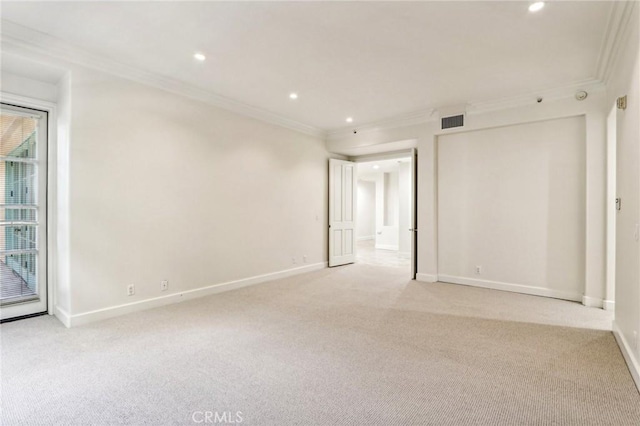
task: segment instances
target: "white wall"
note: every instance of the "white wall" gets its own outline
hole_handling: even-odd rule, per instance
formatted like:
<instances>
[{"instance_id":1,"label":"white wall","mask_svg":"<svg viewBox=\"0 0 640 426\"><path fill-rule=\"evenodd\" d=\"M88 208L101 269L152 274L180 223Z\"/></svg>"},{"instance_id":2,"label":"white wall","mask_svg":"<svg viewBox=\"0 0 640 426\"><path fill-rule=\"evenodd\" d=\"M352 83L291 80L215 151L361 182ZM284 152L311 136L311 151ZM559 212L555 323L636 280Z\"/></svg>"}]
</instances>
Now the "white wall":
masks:
<instances>
[{"instance_id":1,"label":"white wall","mask_svg":"<svg viewBox=\"0 0 640 426\"><path fill-rule=\"evenodd\" d=\"M617 97L627 95L627 110L618 110L616 135L617 139L617 194L622 200L622 207L616 216L616 292L615 319L614 330L639 388L640 388L640 341L638 335L640 331L640 245L636 233L637 224L640 224L640 119L640 53L638 24L639 14L637 3L632 18L630 31L621 52L620 59L613 71L611 80L607 87L606 105L611 108Z\"/></svg>"},{"instance_id":2,"label":"white wall","mask_svg":"<svg viewBox=\"0 0 640 426\"><path fill-rule=\"evenodd\" d=\"M371 170L371 163L364 162L360 164L360 170L362 174L362 178L370 181L374 184L375 192L374 198L375 202L375 227L373 235L375 234L375 247L379 249L398 251L401 256L408 257L410 253L410 226L411 164L408 159L393 158L384 160L380 170ZM368 226L370 218L364 210L370 208L359 203L358 208L359 220ZM362 200L369 200L366 196Z\"/></svg>"},{"instance_id":3,"label":"white wall","mask_svg":"<svg viewBox=\"0 0 640 426\"><path fill-rule=\"evenodd\" d=\"M70 248L71 312L78 314L160 296L160 280L169 279L169 292L183 292L230 281L286 270L300 265L305 255L309 265L326 261L327 153L322 140L232 113L189 99L99 72L75 68L71 80L72 109L70 159ZM126 295L127 284L136 284L136 296Z\"/></svg>"},{"instance_id":4,"label":"white wall","mask_svg":"<svg viewBox=\"0 0 640 426\"><path fill-rule=\"evenodd\" d=\"M477 286L487 282L517 291L523 286L530 292L572 300L582 300L585 269L585 118L580 116L439 136L438 141L438 273L440 281L465 283L472 279ZM480 273L474 269L480 265Z\"/></svg>"},{"instance_id":5,"label":"white wall","mask_svg":"<svg viewBox=\"0 0 640 426\"><path fill-rule=\"evenodd\" d=\"M537 103L533 97L530 102L498 107L494 110L471 110L467 112L466 130L486 129L580 115L584 115L586 122L586 161L585 276L582 302L588 306L602 307L606 291L606 117L617 96L629 95L627 111L617 113L618 156L626 165L619 163L617 178L623 180L622 187L618 185L625 206L617 217L617 232L619 236L616 249L616 307L614 329L633 372L636 382L640 388L640 344L635 336L640 335L640 249L635 241L635 224L640 222L640 191L636 189L640 184L640 126L638 104L640 93L639 81L640 75L638 32L639 8L635 3L630 21L631 31L627 34L605 92L602 87L594 86L587 88L589 95L585 101L576 101L571 94ZM362 127L356 135L345 132L331 135L326 144L330 152L375 153L394 150L401 141L417 139L418 143L418 280L433 281L438 279L438 248L436 197L437 153L435 141L438 135L456 131L440 131L436 121L402 125Z\"/></svg>"},{"instance_id":6,"label":"white wall","mask_svg":"<svg viewBox=\"0 0 640 426\"><path fill-rule=\"evenodd\" d=\"M586 138L585 143L586 169L585 258L585 277L582 302L587 305L601 307L605 296L606 270L606 148L605 128L607 109L604 100L604 87L589 87L589 97L583 101L577 101L572 95L537 103L534 97L529 103L491 110L473 110L468 112L464 131L487 129L580 115L585 115ZM361 128L356 135L347 132L331 135L326 144L331 152L355 152L366 147L370 153L376 144L381 151L388 147L393 147L396 141L417 139L418 149L418 249L418 280L435 281L438 277L437 193L437 160L436 140L439 135L457 133L457 130L441 131L436 120L422 123L388 127Z\"/></svg>"},{"instance_id":7,"label":"white wall","mask_svg":"<svg viewBox=\"0 0 640 426\"><path fill-rule=\"evenodd\" d=\"M11 55L35 61L39 67L25 66L25 77L49 65L66 74L58 86L38 86L56 94L59 119L55 182L57 187L55 227L58 232L56 270L56 312L66 324L75 324L180 300L218 290L212 286L237 280L248 284L276 276L324 266L327 259L327 155L325 141L142 84L11 47ZM11 82L24 83L19 66L13 66ZM160 280L169 279L169 291L160 292ZM137 294L128 297L125 288L134 283Z\"/></svg>"},{"instance_id":8,"label":"white wall","mask_svg":"<svg viewBox=\"0 0 640 426\"><path fill-rule=\"evenodd\" d=\"M399 163L399 187L398 191L399 215L399 240L398 247L399 255L403 257L409 257L411 249L411 233L409 230L411 227L411 168L411 162L403 161Z\"/></svg>"},{"instance_id":9,"label":"white wall","mask_svg":"<svg viewBox=\"0 0 640 426\"><path fill-rule=\"evenodd\" d=\"M397 224L398 220L398 212L399 208L398 203L398 188L399 184L398 179L398 170L383 173L384 195L384 212L383 216L384 222L384 226L393 226Z\"/></svg>"},{"instance_id":10,"label":"white wall","mask_svg":"<svg viewBox=\"0 0 640 426\"><path fill-rule=\"evenodd\" d=\"M398 251L398 245L398 171L395 170L384 173L379 173L376 178L376 233L375 248L380 249L391 250Z\"/></svg>"},{"instance_id":11,"label":"white wall","mask_svg":"<svg viewBox=\"0 0 640 426\"><path fill-rule=\"evenodd\" d=\"M362 180L358 180L357 209L357 240L371 240L375 239L376 227L376 201L375 203L376 189L375 182Z\"/></svg>"}]
</instances>

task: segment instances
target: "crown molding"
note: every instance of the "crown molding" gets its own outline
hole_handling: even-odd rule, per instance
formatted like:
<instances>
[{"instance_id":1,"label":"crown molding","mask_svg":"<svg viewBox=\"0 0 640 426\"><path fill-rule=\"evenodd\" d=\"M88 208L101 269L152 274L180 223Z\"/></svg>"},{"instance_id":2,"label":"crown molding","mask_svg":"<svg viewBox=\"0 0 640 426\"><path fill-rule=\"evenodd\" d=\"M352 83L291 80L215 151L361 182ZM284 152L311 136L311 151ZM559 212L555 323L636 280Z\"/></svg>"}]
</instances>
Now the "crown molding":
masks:
<instances>
[{"instance_id":1,"label":"crown molding","mask_svg":"<svg viewBox=\"0 0 640 426\"><path fill-rule=\"evenodd\" d=\"M604 83L598 79L585 79L554 88L535 91L529 91L520 95L484 101L470 101L467 105L466 112L471 114L519 107L535 103L537 98L540 97L547 101L555 101L575 96L575 92L583 90L589 92L596 92L605 88Z\"/></svg>"},{"instance_id":2,"label":"crown molding","mask_svg":"<svg viewBox=\"0 0 640 426\"><path fill-rule=\"evenodd\" d=\"M535 102L537 97L542 97L547 101L558 100L574 96L577 91L582 90L589 92L596 92L602 90L606 87L619 54L623 42L629 30L632 13L637 1L630 0L613 2L599 54L594 78L574 82L558 87L534 91L530 91L518 95L495 99L470 101L466 104L465 113L474 114L496 110L520 107ZM358 133L363 133L379 131L436 121L438 108L432 108L397 117L356 126ZM337 140L349 136L355 127L343 127L327 132L327 140Z\"/></svg>"},{"instance_id":3,"label":"crown molding","mask_svg":"<svg viewBox=\"0 0 640 426\"><path fill-rule=\"evenodd\" d=\"M324 130L290 119L269 111L228 98L173 78L163 76L134 67L94 54L76 46L49 35L6 20L1 20L1 41L3 49L11 48L53 58L100 71L119 77L131 80L206 103L229 111L316 137L323 138L327 135Z\"/></svg>"},{"instance_id":4,"label":"crown molding","mask_svg":"<svg viewBox=\"0 0 640 426\"><path fill-rule=\"evenodd\" d=\"M344 127L326 131L220 95L181 81L146 71L96 55L51 36L2 19L2 45L55 58L131 80L194 99L246 116L313 136L329 140L341 139L351 134L355 128L361 134L417 125L435 121L438 108L429 108L361 125ZM466 104L466 112L472 114L488 111L512 108L529 104L538 97L543 97L546 101L557 100L573 96L577 90L595 91L603 89L609 80L620 52L621 46L629 30L632 13L637 1L614 1L599 54L594 78L578 81L559 87L529 92L519 95L496 99L471 101Z\"/></svg>"},{"instance_id":5,"label":"crown molding","mask_svg":"<svg viewBox=\"0 0 640 426\"><path fill-rule=\"evenodd\" d=\"M437 110L433 108L423 110L415 111L411 113L360 125L354 125L347 127L343 127L329 131L326 136L328 140L340 139L350 134L356 129L358 134L382 131L395 128L417 125L429 122L434 120L434 114Z\"/></svg>"},{"instance_id":6,"label":"crown molding","mask_svg":"<svg viewBox=\"0 0 640 426\"><path fill-rule=\"evenodd\" d=\"M573 97L577 91L584 90L590 93L604 90L604 83L597 79L586 79L555 88L533 91L509 97L487 100L471 101L464 105L460 105L460 111L469 114L477 114L486 112L520 107L533 104L539 96L546 101L555 101ZM327 141L339 140L350 136L355 129L359 134L383 131L401 127L406 127L438 121L440 117L438 113L442 108L432 108L393 118L351 127L345 127L327 132Z\"/></svg>"},{"instance_id":7,"label":"crown molding","mask_svg":"<svg viewBox=\"0 0 640 426\"><path fill-rule=\"evenodd\" d=\"M604 82L605 84L609 81L611 74L619 56L620 49L630 27L630 23L633 11L636 6L637 1L615 1L612 6L604 36L600 50L595 74L597 79Z\"/></svg>"}]
</instances>

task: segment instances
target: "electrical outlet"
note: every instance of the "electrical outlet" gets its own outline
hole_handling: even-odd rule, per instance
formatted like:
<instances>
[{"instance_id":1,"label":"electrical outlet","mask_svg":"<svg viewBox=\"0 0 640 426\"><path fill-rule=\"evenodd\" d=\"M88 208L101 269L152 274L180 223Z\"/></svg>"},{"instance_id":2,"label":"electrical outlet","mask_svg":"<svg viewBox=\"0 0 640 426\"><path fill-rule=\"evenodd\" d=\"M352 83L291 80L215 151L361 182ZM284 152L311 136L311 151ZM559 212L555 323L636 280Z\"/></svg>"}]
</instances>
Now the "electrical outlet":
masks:
<instances>
[{"instance_id":1,"label":"electrical outlet","mask_svg":"<svg viewBox=\"0 0 640 426\"><path fill-rule=\"evenodd\" d=\"M161 280L161 285L160 287L161 291L167 291L168 289L168 280L163 280L162 282Z\"/></svg>"},{"instance_id":2,"label":"electrical outlet","mask_svg":"<svg viewBox=\"0 0 640 426\"><path fill-rule=\"evenodd\" d=\"M127 295L130 296L134 295L135 293L135 288L134 284L130 284L127 288Z\"/></svg>"},{"instance_id":3,"label":"electrical outlet","mask_svg":"<svg viewBox=\"0 0 640 426\"><path fill-rule=\"evenodd\" d=\"M297 262L295 257L292 257L292 263L294 264L298 263Z\"/></svg>"},{"instance_id":4,"label":"electrical outlet","mask_svg":"<svg viewBox=\"0 0 640 426\"><path fill-rule=\"evenodd\" d=\"M307 263L307 255L303 255L303 263Z\"/></svg>"},{"instance_id":5,"label":"electrical outlet","mask_svg":"<svg viewBox=\"0 0 640 426\"><path fill-rule=\"evenodd\" d=\"M476 265L475 268L475 274L480 275L482 272L482 267L480 265Z\"/></svg>"}]
</instances>

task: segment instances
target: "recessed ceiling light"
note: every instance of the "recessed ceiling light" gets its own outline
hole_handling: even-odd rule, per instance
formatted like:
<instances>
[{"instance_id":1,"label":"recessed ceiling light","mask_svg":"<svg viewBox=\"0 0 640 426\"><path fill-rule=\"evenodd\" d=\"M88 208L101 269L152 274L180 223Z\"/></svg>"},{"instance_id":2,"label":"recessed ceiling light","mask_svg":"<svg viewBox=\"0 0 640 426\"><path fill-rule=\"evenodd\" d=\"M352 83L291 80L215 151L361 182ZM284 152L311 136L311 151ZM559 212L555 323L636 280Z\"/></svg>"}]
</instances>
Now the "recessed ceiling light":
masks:
<instances>
[{"instance_id":1,"label":"recessed ceiling light","mask_svg":"<svg viewBox=\"0 0 640 426\"><path fill-rule=\"evenodd\" d=\"M353 122L353 118L351 117L347 117L346 120L347 123L349 123Z\"/></svg>"},{"instance_id":2,"label":"recessed ceiling light","mask_svg":"<svg viewBox=\"0 0 640 426\"><path fill-rule=\"evenodd\" d=\"M373 169L379 169L380 166L376 164L377 165L373 165Z\"/></svg>"},{"instance_id":3,"label":"recessed ceiling light","mask_svg":"<svg viewBox=\"0 0 640 426\"><path fill-rule=\"evenodd\" d=\"M529 11L532 12L536 12L540 10L545 6L544 2L540 1L538 2L532 3L529 7Z\"/></svg>"},{"instance_id":4,"label":"recessed ceiling light","mask_svg":"<svg viewBox=\"0 0 640 426\"><path fill-rule=\"evenodd\" d=\"M291 92L289 96L290 98L290 99L294 100L298 98L298 94L294 92L292 92L292 94Z\"/></svg>"},{"instance_id":5,"label":"recessed ceiling light","mask_svg":"<svg viewBox=\"0 0 640 426\"><path fill-rule=\"evenodd\" d=\"M201 61L199 62L205 61L206 57L205 55L199 52L197 52L193 55L196 60Z\"/></svg>"}]
</instances>

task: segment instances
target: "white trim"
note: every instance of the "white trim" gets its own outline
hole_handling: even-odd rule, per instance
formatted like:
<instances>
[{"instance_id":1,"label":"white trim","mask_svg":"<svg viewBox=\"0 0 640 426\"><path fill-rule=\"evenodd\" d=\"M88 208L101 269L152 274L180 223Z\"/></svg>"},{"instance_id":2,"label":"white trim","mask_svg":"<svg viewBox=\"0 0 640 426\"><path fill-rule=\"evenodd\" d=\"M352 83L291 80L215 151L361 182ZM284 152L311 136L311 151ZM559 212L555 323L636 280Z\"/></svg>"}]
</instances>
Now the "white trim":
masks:
<instances>
[{"instance_id":1,"label":"white trim","mask_svg":"<svg viewBox=\"0 0 640 426\"><path fill-rule=\"evenodd\" d=\"M313 136L323 138L327 135L325 131L266 110L237 101L176 79L162 76L121 63L90 52L52 36L20 25L6 20L2 20L2 48L12 47L70 62L87 68L94 69L161 89L170 92L202 101L220 108Z\"/></svg>"},{"instance_id":2,"label":"white trim","mask_svg":"<svg viewBox=\"0 0 640 426\"><path fill-rule=\"evenodd\" d=\"M633 379L639 392L640 390L640 361L635 357L634 353L624 335L618 326L614 319L612 326L613 333Z\"/></svg>"},{"instance_id":3,"label":"white trim","mask_svg":"<svg viewBox=\"0 0 640 426\"><path fill-rule=\"evenodd\" d=\"M344 127L327 131L288 118L275 113L228 98L176 79L166 77L105 58L82 49L55 37L6 20L1 20L3 48L12 47L56 58L138 82L201 101L240 114L327 140L341 139L353 132L353 126ZM473 113L483 111L517 107L531 102L532 96L542 96L547 100L563 98L574 95L576 90L595 90L609 79L613 66L619 55L620 48L629 27L630 16L635 5L635 1L615 2L612 10L598 60L594 78L577 81L559 87L539 90L499 99L470 101L466 105L466 112ZM357 126L358 133L373 132L421 124L438 120L437 108L428 108L398 116Z\"/></svg>"},{"instance_id":4,"label":"white trim","mask_svg":"<svg viewBox=\"0 0 640 426\"><path fill-rule=\"evenodd\" d=\"M596 70L596 77L601 81L608 83L615 64L619 56L621 46L627 33L633 10L635 6L636 1L618 1L613 4L600 50Z\"/></svg>"},{"instance_id":5,"label":"white trim","mask_svg":"<svg viewBox=\"0 0 640 426\"><path fill-rule=\"evenodd\" d=\"M34 164L38 165L39 159L33 158L24 158L14 157L4 156L0 155L0 160L3 161L19 163L30 164Z\"/></svg>"},{"instance_id":6,"label":"white trim","mask_svg":"<svg viewBox=\"0 0 640 426\"><path fill-rule=\"evenodd\" d=\"M615 312L615 301L607 300L603 300L603 309L607 311Z\"/></svg>"},{"instance_id":7,"label":"white trim","mask_svg":"<svg viewBox=\"0 0 640 426\"><path fill-rule=\"evenodd\" d=\"M616 264L616 221L617 211L615 205L615 200L617 196L617 117L618 108L614 102L607 116L606 129L606 160L607 164L606 169L606 237L605 241L606 253L606 263L605 298L610 298L613 300L604 300L603 306L605 310L614 311L615 286Z\"/></svg>"},{"instance_id":8,"label":"white trim","mask_svg":"<svg viewBox=\"0 0 640 426\"><path fill-rule=\"evenodd\" d=\"M396 144L411 145L411 148L391 151L384 151L375 153L359 155L349 157L350 161L357 163L388 160L391 159L403 159L410 158L412 154L412 149L417 148L417 139L415 138L391 142L384 144L375 144L358 147L361 148L369 148L373 146L376 146Z\"/></svg>"},{"instance_id":9,"label":"white trim","mask_svg":"<svg viewBox=\"0 0 640 426\"><path fill-rule=\"evenodd\" d=\"M331 141L327 141L327 148L332 151L341 153L354 161L372 161L363 157L374 156L393 158L398 158L397 153L405 153L410 156L410 150L417 148L417 139L413 138L396 141L379 143L372 143L365 145L350 147L333 147ZM379 158L375 160L380 160L384 158Z\"/></svg>"},{"instance_id":10,"label":"white trim","mask_svg":"<svg viewBox=\"0 0 640 426\"><path fill-rule=\"evenodd\" d=\"M372 235L368 236L363 236L357 237L357 241L362 241L373 240L375 239L375 235Z\"/></svg>"},{"instance_id":11,"label":"white trim","mask_svg":"<svg viewBox=\"0 0 640 426\"><path fill-rule=\"evenodd\" d=\"M47 311L49 315L53 315L56 308L57 277L56 273L57 267L57 214L58 208L57 201L57 126L58 122L57 111L57 104L53 102L38 99L15 94L4 91L0 91L0 102L15 104L29 108L46 111L48 114L48 125L47 144L48 153L47 166L47 203L46 207L47 215L47 248L46 252L47 266Z\"/></svg>"},{"instance_id":12,"label":"white trim","mask_svg":"<svg viewBox=\"0 0 640 426\"><path fill-rule=\"evenodd\" d=\"M581 303L585 306L588 307L603 308L603 299L591 297L589 296L584 295L583 294Z\"/></svg>"},{"instance_id":13,"label":"white trim","mask_svg":"<svg viewBox=\"0 0 640 426\"><path fill-rule=\"evenodd\" d=\"M498 110L510 109L532 104L537 97L542 97L547 102L559 100L574 97L577 91L582 90L592 93L597 91L604 90L605 86L601 80L592 78L573 82L560 87L543 90L531 91L515 96L511 96L499 99L471 101L468 103L467 114L473 115L475 114ZM458 128L457 129L464 130L464 128Z\"/></svg>"},{"instance_id":14,"label":"white trim","mask_svg":"<svg viewBox=\"0 0 640 426\"><path fill-rule=\"evenodd\" d=\"M249 286L322 269L327 267L326 261L314 264L242 279L213 285L197 289L170 294L163 296L96 310L73 315L68 319L69 323L68 327L74 327L127 314L180 302Z\"/></svg>"},{"instance_id":15,"label":"white trim","mask_svg":"<svg viewBox=\"0 0 640 426\"><path fill-rule=\"evenodd\" d=\"M382 244L375 244L375 249L386 250L394 251L398 251L399 247L398 245Z\"/></svg>"},{"instance_id":16,"label":"white trim","mask_svg":"<svg viewBox=\"0 0 640 426\"><path fill-rule=\"evenodd\" d=\"M67 311L63 309L58 306L57 305L54 309L53 315L64 324L67 328L71 328L71 318Z\"/></svg>"},{"instance_id":17,"label":"white trim","mask_svg":"<svg viewBox=\"0 0 640 426\"><path fill-rule=\"evenodd\" d=\"M38 120L43 119L44 115L39 113L38 111L29 112L29 113L25 112L21 112L10 109L4 108L5 107L0 107L0 111L2 111L2 113L8 113L12 115L25 118ZM19 105L14 105L17 106L21 106Z\"/></svg>"},{"instance_id":18,"label":"white trim","mask_svg":"<svg viewBox=\"0 0 640 426\"><path fill-rule=\"evenodd\" d=\"M432 283L434 283L438 281L438 276L436 275L431 274L417 273L416 276L416 281Z\"/></svg>"},{"instance_id":19,"label":"white trim","mask_svg":"<svg viewBox=\"0 0 640 426\"><path fill-rule=\"evenodd\" d=\"M460 277L438 274L438 281L443 282L491 289L525 294L548 297L579 302L582 301L582 295L577 293L558 291L543 287L501 282Z\"/></svg>"},{"instance_id":20,"label":"white trim","mask_svg":"<svg viewBox=\"0 0 640 426\"><path fill-rule=\"evenodd\" d=\"M543 97L546 102L574 97L577 90L584 90L590 93L606 89L604 84L600 79L590 78L569 83L562 86L548 89L533 90L528 92L502 98L483 100L472 100L466 103L465 114L472 115L497 110L511 109L531 104L538 97ZM384 131L402 127L408 127L422 124L438 122L440 118L436 108L419 111L385 120L362 124L356 127L358 134ZM353 127L343 128L328 131L326 137L328 142L341 140L350 136L353 132ZM438 128L435 134L446 134L457 131L468 131L466 123L464 127L443 130ZM362 149L366 146L356 147Z\"/></svg>"},{"instance_id":21,"label":"white trim","mask_svg":"<svg viewBox=\"0 0 640 426\"><path fill-rule=\"evenodd\" d=\"M0 102L5 103L10 106L3 107L3 111L10 111L19 115L34 118L40 120L44 119L46 113L46 121L38 121L38 130L46 122L46 145L38 149L40 158L44 157L44 163L40 164L40 168L44 170L44 174L38 177L38 187L45 187L44 200L39 194L36 206L31 204L28 208L36 208L45 217L44 221L38 221L41 228L38 232L38 240L41 245L38 250L23 250L13 251L13 253L38 253L38 285L44 284L44 290L40 289L39 294L45 296L30 304L26 304L21 308L10 308L10 317L19 316L22 311L28 314L28 309L37 309L37 313L46 311L49 315L53 314L55 302L56 281L51 271L54 270L56 233L51 214L56 208L54 200L56 193L56 184L52 177L52 169L55 170L55 155L57 144L57 126L56 103L40 99L19 95L4 91L0 91ZM2 157L14 161L36 164L43 160L30 160L22 161L8 157ZM11 106L24 109L35 110L27 113L12 110ZM40 239L44 238L44 245ZM39 150L44 148L44 153Z\"/></svg>"},{"instance_id":22,"label":"white trim","mask_svg":"<svg viewBox=\"0 0 640 426\"><path fill-rule=\"evenodd\" d=\"M52 102L24 96L4 91L0 92L0 98L2 102L8 103L12 103L14 102L20 104L17 106L22 106L24 105L28 108L43 110L49 112L49 113L56 108L56 104Z\"/></svg>"},{"instance_id":23,"label":"white trim","mask_svg":"<svg viewBox=\"0 0 640 426\"><path fill-rule=\"evenodd\" d=\"M358 134L374 132L402 127L408 127L413 125L417 125L437 120L434 114L436 110L430 107L429 109L416 111L403 115L355 126L358 133ZM328 131L326 135L327 140L341 139L353 133L354 126L350 126Z\"/></svg>"},{"instance_id":24,"label":"white trim","mask_svg":"<svg viewBox=\"0 0 640 426\"><path fill-rule=\"evenodd\" d=\"M338 153L332 152L330 153L329 154L329 158L332 159L336 159L346 161L351 161L349 157L349 156Z\"/></svg>"}]
</instances>

